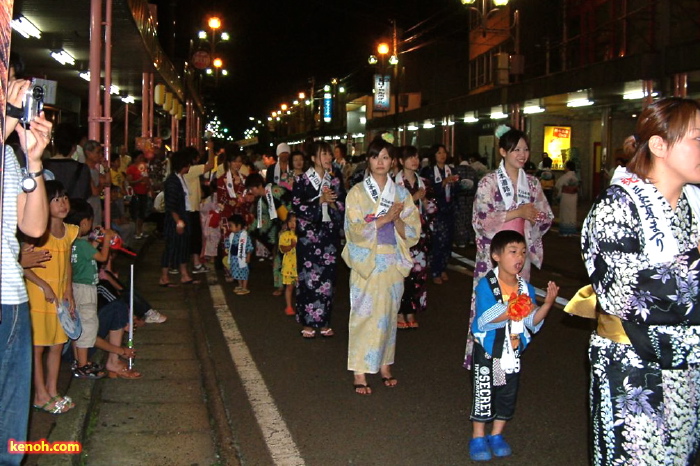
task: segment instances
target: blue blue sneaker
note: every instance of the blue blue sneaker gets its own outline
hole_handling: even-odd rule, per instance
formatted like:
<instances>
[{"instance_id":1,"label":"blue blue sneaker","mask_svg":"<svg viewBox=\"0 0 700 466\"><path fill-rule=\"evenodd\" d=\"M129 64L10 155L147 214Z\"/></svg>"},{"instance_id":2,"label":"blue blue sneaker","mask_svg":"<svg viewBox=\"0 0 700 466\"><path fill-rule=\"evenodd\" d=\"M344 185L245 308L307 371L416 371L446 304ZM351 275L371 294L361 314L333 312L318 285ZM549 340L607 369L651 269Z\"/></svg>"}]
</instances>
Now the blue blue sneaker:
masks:
<instances>
[{"instance_id":1,"label":"blue blue sneaker","mask_svg":"<svg viewBox=\"0 0 700 466\"><path fill-rule=\"evenodd\" d=\"M491 435L487 437L489 445L494 456L499 457L504 457L512 455L512 450L508 443L505 440L502 435L498 435Z\"/></svg>"},{"instance_id":2,"label":"blue blue sneaker","mask_svg":"<svg viewBox=\"0 0 700 466\"><path fill-rule=\"evenodd\" d=\"M469 445L469 453L471 460L476 461L487 461L492 458L492 454L487 441L485 437L479 437L477 438L471 438Z\"/></svg>"}]
</instances>

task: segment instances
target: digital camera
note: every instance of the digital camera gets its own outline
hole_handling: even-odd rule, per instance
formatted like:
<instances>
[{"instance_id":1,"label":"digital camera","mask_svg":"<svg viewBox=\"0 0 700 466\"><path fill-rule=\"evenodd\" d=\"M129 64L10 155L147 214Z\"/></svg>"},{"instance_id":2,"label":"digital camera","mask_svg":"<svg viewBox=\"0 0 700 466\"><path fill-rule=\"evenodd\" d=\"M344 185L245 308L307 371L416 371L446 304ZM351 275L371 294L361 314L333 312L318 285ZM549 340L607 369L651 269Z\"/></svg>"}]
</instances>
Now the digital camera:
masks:
<instances>
[{"instance_id":1,"label":"digital camera","mask_svg":"<svg viewBox=\"0 0 700 466\"><path fill-rule=\"evenodd\" d=\"M27 90L25 95L23 112L24 112L22 121L29 124L35 117L39 115L43 108L44 94L44 90L41 86L37 85L32 81L31 85Z\"/></svg>"}]
</instances>

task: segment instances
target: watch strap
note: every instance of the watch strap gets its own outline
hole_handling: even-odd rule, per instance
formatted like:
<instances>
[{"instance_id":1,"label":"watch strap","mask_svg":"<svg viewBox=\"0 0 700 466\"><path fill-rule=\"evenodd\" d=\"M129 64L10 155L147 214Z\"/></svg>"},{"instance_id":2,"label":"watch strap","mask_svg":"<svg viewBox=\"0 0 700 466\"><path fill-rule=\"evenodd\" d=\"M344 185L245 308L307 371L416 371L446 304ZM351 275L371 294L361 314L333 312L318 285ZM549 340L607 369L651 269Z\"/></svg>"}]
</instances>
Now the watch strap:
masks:
<instances>
[{"instance_id":1,"label":"watch strap","mask_svg":"<svg viewBox=\"0 0 700 466\"><path fill-rule=\"evenodd\" d=\"M28 176L32 177L33 178L37 178L43 175L44 175L44 170L42 167L42 169L36 172L26 172Z\"/></svg>"},{"instance_id":2,"label":"watch strap","mask_svg":"<svg viewBox=\"0 0 700 466\"><path fill-rule=\"evenodd\" d=\"M20 108L19 108L8 102L6 104L6 115L12 118L18 119L22 119L24 116L24 111Z\"/></svg>"}]
</instances>

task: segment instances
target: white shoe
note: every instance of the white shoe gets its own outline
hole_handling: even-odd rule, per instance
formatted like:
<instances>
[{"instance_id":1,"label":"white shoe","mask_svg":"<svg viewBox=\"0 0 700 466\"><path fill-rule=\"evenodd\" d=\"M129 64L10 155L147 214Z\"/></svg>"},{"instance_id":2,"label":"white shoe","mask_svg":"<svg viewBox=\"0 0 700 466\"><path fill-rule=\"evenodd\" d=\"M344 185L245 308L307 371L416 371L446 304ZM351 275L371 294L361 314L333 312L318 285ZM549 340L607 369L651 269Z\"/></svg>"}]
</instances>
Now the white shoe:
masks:
<instances>
[{"instance_id":1,"label":"white shoe","mask_svg":"<svg viewBox=\"0 0 700 466\"><path fill-rule=\"evenodd\" d=\"M210 269L205 265L203 264L201 264L197 267L193 267L193 269L192 269L194 274L206 273L209 272Z\"/></svg>"},{"instance_id":2,"label":"white shoe","mask_svg":"<svg viewBox=\"0 0 700 466\"><path fill-rule=\"evenodd\" d=\"M144 316L146 324L147 323L162 323L166 321L167 317L163 315L156 310L155 309L151 309L146 312Z\"/></svg>"}]
</instances>

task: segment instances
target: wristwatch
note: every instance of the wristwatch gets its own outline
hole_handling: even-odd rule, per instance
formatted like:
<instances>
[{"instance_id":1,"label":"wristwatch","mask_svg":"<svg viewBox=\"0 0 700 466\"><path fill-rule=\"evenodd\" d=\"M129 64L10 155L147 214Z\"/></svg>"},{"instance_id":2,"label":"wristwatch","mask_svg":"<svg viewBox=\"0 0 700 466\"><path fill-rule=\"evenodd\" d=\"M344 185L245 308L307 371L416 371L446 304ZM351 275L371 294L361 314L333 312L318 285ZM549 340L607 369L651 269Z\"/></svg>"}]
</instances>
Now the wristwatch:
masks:
<instances>
[{"instance_id":1,"label":"wristwatch","mask_svg":"<svg viewBox=\"0 0 700 466\"><path fill-rule=\"evenodd\" d=\"M30 193L34 191L37 187L37 183L36 179L44 174L44 170L43 169L37 172L28 172L26 168L23 168L22 170L21 189L26 193Z\"/></svg>"}]
</instances>

